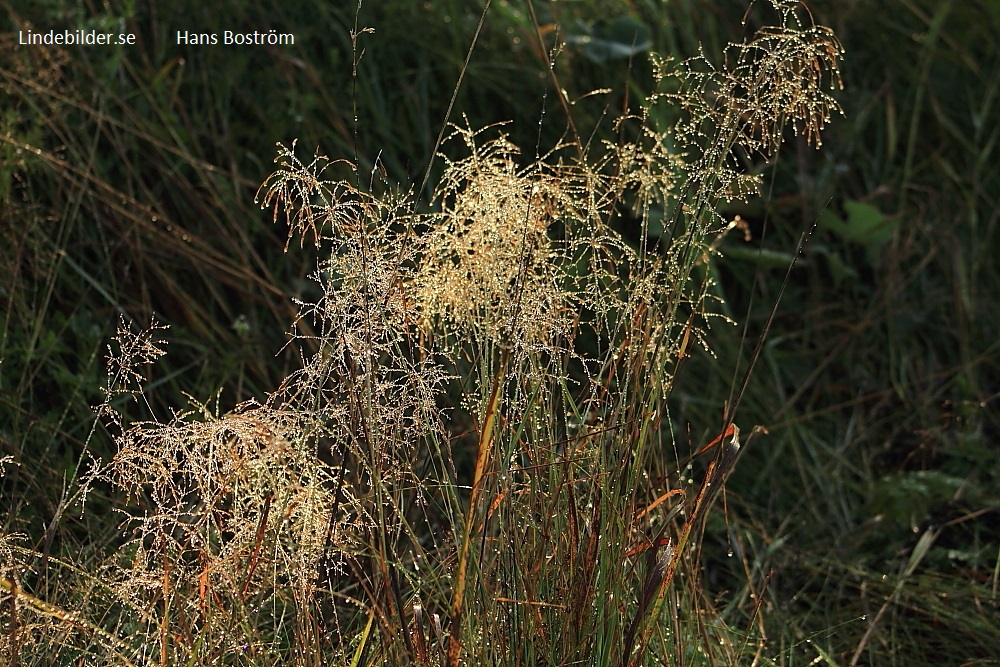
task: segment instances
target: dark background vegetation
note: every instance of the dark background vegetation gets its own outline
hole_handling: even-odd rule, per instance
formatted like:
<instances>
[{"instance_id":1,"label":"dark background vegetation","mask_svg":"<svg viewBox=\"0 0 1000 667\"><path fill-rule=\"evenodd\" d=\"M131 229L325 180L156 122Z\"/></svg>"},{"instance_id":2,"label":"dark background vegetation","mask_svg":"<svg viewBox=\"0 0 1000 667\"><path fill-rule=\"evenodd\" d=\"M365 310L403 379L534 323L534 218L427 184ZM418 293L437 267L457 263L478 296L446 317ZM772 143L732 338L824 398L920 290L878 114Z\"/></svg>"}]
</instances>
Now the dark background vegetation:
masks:
<instances>
[{"instance_id":1,"label":"dark background vegetation","mask_svg":"<svg viewBox=\"0 0 1000 667\"><path fill-rule=\"evenodd\" d=\"M425 171L461 75L450 120L478 127L501 121L524 151L545 150L564 138L615 138L607 117L640 103L652 82L646 52L692 57L701 45L711 58L745 35L745 2L720 0L535 2L536 25L525 3L493 1L464 75L463 67L484 3L384 1L363 4L304 2L281 8L258 2L3 2L0 139L0 456L13 456L0 488L3 531L26 533L39 549L86 550L116 530L97 502L85 517L55 516L59 499L85 448L106 459L112 452L91 408L102 400L106 346L120 319L169 324L169 355L149 373L149 406L120 405L135 418L165 418L189 396L227 408L272 390L299 361L283 345L296 308L291 298L308 296L311 247L284 249L286 231L255 203L256 189L271 171L276 141L356 162L360 172L426 196ZM830 664L998 664L1000 585L1000 306L1000 205L1000 51L1000 6L990 0L816 0L809 5L817 22L832 27L845 46L843 117L835 119L819 152L790 135L781 156L765 166L766 196L724 212L750 222L751 239L728 237L714 266L726 310L739 326L715 325L709 340L717 356L698 355L689 362L674 397L676 421L699 437L715 428L749 355L749 345L762 330L801 232L818 223L788 285L736 421L769 429L743 456L705 536L703 582L722 607L755 593L769 642L787 657L819 655ZM17 31L78 26L140 35L137 47L46 48L17 46ZM185 47L174 44L174 32L271 29L296 34L294 47ZM572 128L553 88L555 79L572 101ZM767 13L759 1L748 15L751 28ZM561 40L552 75L548 56Z\"/></svg>"}]
</instances>

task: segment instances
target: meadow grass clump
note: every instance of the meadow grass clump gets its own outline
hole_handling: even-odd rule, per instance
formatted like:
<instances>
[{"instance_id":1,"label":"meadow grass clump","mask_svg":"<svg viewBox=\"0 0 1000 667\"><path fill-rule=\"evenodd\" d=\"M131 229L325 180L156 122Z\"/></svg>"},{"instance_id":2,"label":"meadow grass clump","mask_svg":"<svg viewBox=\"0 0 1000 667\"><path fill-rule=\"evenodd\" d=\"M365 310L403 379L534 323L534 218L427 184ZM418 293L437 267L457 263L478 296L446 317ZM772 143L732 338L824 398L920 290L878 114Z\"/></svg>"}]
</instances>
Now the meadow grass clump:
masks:
<instances>
[{"instance_id":1,"label":"meadow grass clump","mask_svg":"<svg viewBox=\"0 0 1000 667\"><path fill-rule=\"evenodd\" d=\"M321 257L312 276L320 297L301 301L291 337L302 363L273 393L223 414L198 401L162 420L128 422L115 406L118 396L143 397L139 370L164 352L155 327L138 333L123 325L110 359L106 398L99 411L116 435L117 453L107 461L91 460L77 495L81 503L101 488L113 489L123 537L96 571L82 571L66 561L48 563L77 587L56 605L21 592L12 574L2 580L17 617L46 618L37 630L6 633L11 654L133 665L298 664L593 664L626 666L676 661L732 664L750 654L749 629L728 627L696 584L699 532L742 447L733 414L703 428L720 434L710 445L718 455L699 475L677 463L692 445L674 429L669 400L679 368L692 345L704 345L713 313L706 265L719 237L733 226L718 213L720 203L755 192L759 182L743 161L775 151L788 124L814 140L837 106L823 87L836 77L840 48L831 32L800 22L793 4L774 2L781 25L733 48L733 58L719 69L688 61L676 70L657 60L658 92L641 111L617 120L621 141L586 144L573 138L530 159L498 128L453 127L429 210L375 182L363 189L356 166L318 155L304 162L292 148L279 147L276 170L259 191L260 202L289 224L288 246L296 235L318 247ZM641 243L629 242L614 226L623 207L633 210L642 227ZM672 130L654 128L650 113L657 104L677 105L683 118ZM0 546L10 572L33 555L6 537ZM665 229L657 243L645 240L654 215Z\"/></svg>"}]
</instances>

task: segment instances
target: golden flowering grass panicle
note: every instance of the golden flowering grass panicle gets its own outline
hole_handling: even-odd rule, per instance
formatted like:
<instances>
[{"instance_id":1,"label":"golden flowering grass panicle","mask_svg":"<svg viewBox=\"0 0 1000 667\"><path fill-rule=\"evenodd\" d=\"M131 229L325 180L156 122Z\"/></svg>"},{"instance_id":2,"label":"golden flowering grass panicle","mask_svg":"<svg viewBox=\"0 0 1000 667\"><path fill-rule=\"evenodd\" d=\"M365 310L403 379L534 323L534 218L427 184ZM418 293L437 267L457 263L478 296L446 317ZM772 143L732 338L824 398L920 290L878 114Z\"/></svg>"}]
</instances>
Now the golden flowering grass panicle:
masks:
<instances>
[{"instance_id":1,"label":"golden flowering grass panicle","mask_svg":"<svg viewBox=\"0 0 1000 667\"><path fill-rule=\"evenodd\" d=\"M337 177L327 172L337 168L353 174L353 165L344 159L334 161L317 151L309 163L302 162L295 154L295 142L289 147L278 144L277 168L260 187L255 199L264 208L273 206L274 222L283 211L289 228L286 248L296 234L300 235L300 246L304 244L307 236L312 236L313 244L318 248L324 238L347 238L364 230L370 220L377 219L378 200L360 190L345 177Z\"/></svg>"},{"instance_id":2,"label":"golden flowering grass panicle","mask_svg":"<svg viewBox=\"0 0 1000 667\"><path fill-rule=\"evenodd\" d=\"M312 277L321 294L315 301L298 301L300 308L293 335L303 346L317 351L286 379L274 400L288 406L309 411L323 421L348 425L331 437L349 439L353 448L361 444L392 470L394 462L384 458L394 449L388 443L415 442L434 426L436 388L445 376L428 361L430 354L422 348L418 328L422 314L412 286L423 243L409 232L415 218L405 198L389 195L379 198L364 194L343 180L327 179L324 172L335 164L320 156L307 165L299 161L290 150L282 148L277 158L283 166L269 181L265 201L284 211L290 226L290 234L312 234L315 242L328 248Z\"/></svg>"},{"instance_id":3,"label":"golden flowering grass panicle","mask_svg":"<svg viewBox=\"0 0 1000 667\"><path fill-rule=\"evenodd\" d=\"M522 167L518 165L519 151L504 135L482 142L481 133L456 128L452 137L464 143L469 153L466 158L448 162L436 195L442 211L429 219L432 231L416 283L416 295L425 317L458 331L473 333L493 343L522 350L554 350L558 340L570 334L575 295L567 289L560 276L560 249L549 234L556 221L576 209L578 204L565 188L562 170L539 160Z\"/></svg>"},{"instance_id":4,"label":"golden flowering grass panicle","mask_svg":"<svg viewBox=\"0 0 1000 667\"><path fill-rule=\"evenodd\" d=\"M810 14L800 3L774 0L770 3L779 16L779 25L761 27L749 42L730 44L722 67L716 67L704 54L683 62L677 70L671 70L667 60L655 58L654 64L660 80L675 80L680 90L658 96L676 105L684 113L673 134L686 154L691 181L695 184L692 211L705 213L704 203L713 199L732 200L756 192L759 179L747 173L739 160L757 155L770 158L782 143L785 129L790 125L794 133L819 147L821 132L834 113L843 114L841 107L829 91L842 88L838 63L843 59L843 47L829 27L815 25Z\"/></svg>"}]
</instances>

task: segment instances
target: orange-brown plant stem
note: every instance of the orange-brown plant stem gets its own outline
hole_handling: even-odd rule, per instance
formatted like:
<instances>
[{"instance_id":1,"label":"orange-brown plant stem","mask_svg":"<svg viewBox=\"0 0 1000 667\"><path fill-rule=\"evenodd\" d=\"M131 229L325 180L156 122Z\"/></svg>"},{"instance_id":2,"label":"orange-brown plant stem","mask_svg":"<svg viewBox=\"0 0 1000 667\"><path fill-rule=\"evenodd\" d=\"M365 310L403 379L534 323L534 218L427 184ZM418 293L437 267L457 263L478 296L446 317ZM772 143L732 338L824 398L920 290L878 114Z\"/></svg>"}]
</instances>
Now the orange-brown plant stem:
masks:
<instances>
[{"instance_id":1,"label":"orange-brown plant stem","mask_svg":"<svg viewBox=\"0 0 1000 667\"><path fill-rule=\"evenodd\" d=\"M659 560L648 574L639 607L626 635L623 654L620 664L631 667L639 664L639 659L654 630L665 600L667 592L685 551L692 531L701 520L734 465L739 448L739 429L733 423L723 432L727 435L732 430L731 439L726 440L718 458L709 465L688 519L682 527L673 553L669 555L669 562L664 569L664 557ZM640 626L642 630L637 643L635 639Z\"/></svg>"},{"instance_id":2,"label":"orange-brown plant stem","mask_svg":"<svg viewBox=\"0 0 1000 667\"><path fill-rule=\"evenodd\" d=\"M500 403L500 395L510 356L510 349L505 349L502 354L499 368L494 378L484 416L468 510L466 514L464 532L462 536L455 586L451 608L451 624L446 657L448 667L458 667L461 654L461 627L463 600L467 581L467 572L469 549L474 521L482 491L483 482L493 446L495 425Z\"/></svg>"}]
</instances>

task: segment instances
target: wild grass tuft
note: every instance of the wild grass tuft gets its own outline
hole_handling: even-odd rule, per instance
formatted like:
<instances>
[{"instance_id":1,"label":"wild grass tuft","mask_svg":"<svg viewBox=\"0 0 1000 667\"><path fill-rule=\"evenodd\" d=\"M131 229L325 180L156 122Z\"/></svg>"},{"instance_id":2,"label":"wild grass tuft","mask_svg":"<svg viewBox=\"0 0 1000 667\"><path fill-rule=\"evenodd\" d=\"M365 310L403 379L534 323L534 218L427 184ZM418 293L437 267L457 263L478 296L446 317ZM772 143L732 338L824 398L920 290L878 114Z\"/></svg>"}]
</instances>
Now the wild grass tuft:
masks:
<instances>
[{"instance_id":1,"label":"wild grass tuft","mask_svg":"<svg viewBox=\"0 0 1000 667\"><path fill-rule=\"evenodd\" d=\"M654 62L657 90L645 106L616 120L620 141L585 143L573 137L530 158L498 127L453 126L440 155L444 170L427 205L367 176L358 165L279 146L276 170L258 190L259 201L289 226L288 240L319 249L312 298L301 297L289 344L301 363L274 391L224 412L199 399L158 419L131 420L122 411L123 398L145 401L142 379L168 336L154 325L138 332L123 323L108 359L108 381L99 411L117 447L107 460L89 456L68 500L91 512L109 488L108 506L122 516L113 550L84 568L64 559L45 559L62 584L48 601L20 588L19 577L41 554L6 535L0 545L9 617L5 638L9 655L121 665L325 664L733 664L760 656L755 628L733 628L698 586L701 530L742 449L734 414L704 427L716 458L703 469L679 465L693 445L677 427L668 404L684 359L722 316L714 306L709 260L734 224L720 213L721 206L758 190L747 162L776 152L788 128L814 142L839 106L826 90L839 84L840 44L794 3L773 2L778 25L731 49L717 68L704 56L672 69L664 59ZM625 209L640 222L642 242L630 242L616 226ZM657 105L672 105L681 115L675 127L655 127ZM647 232L654 223L664 229L655 243Z\"/></svg>"}]
</instances>

